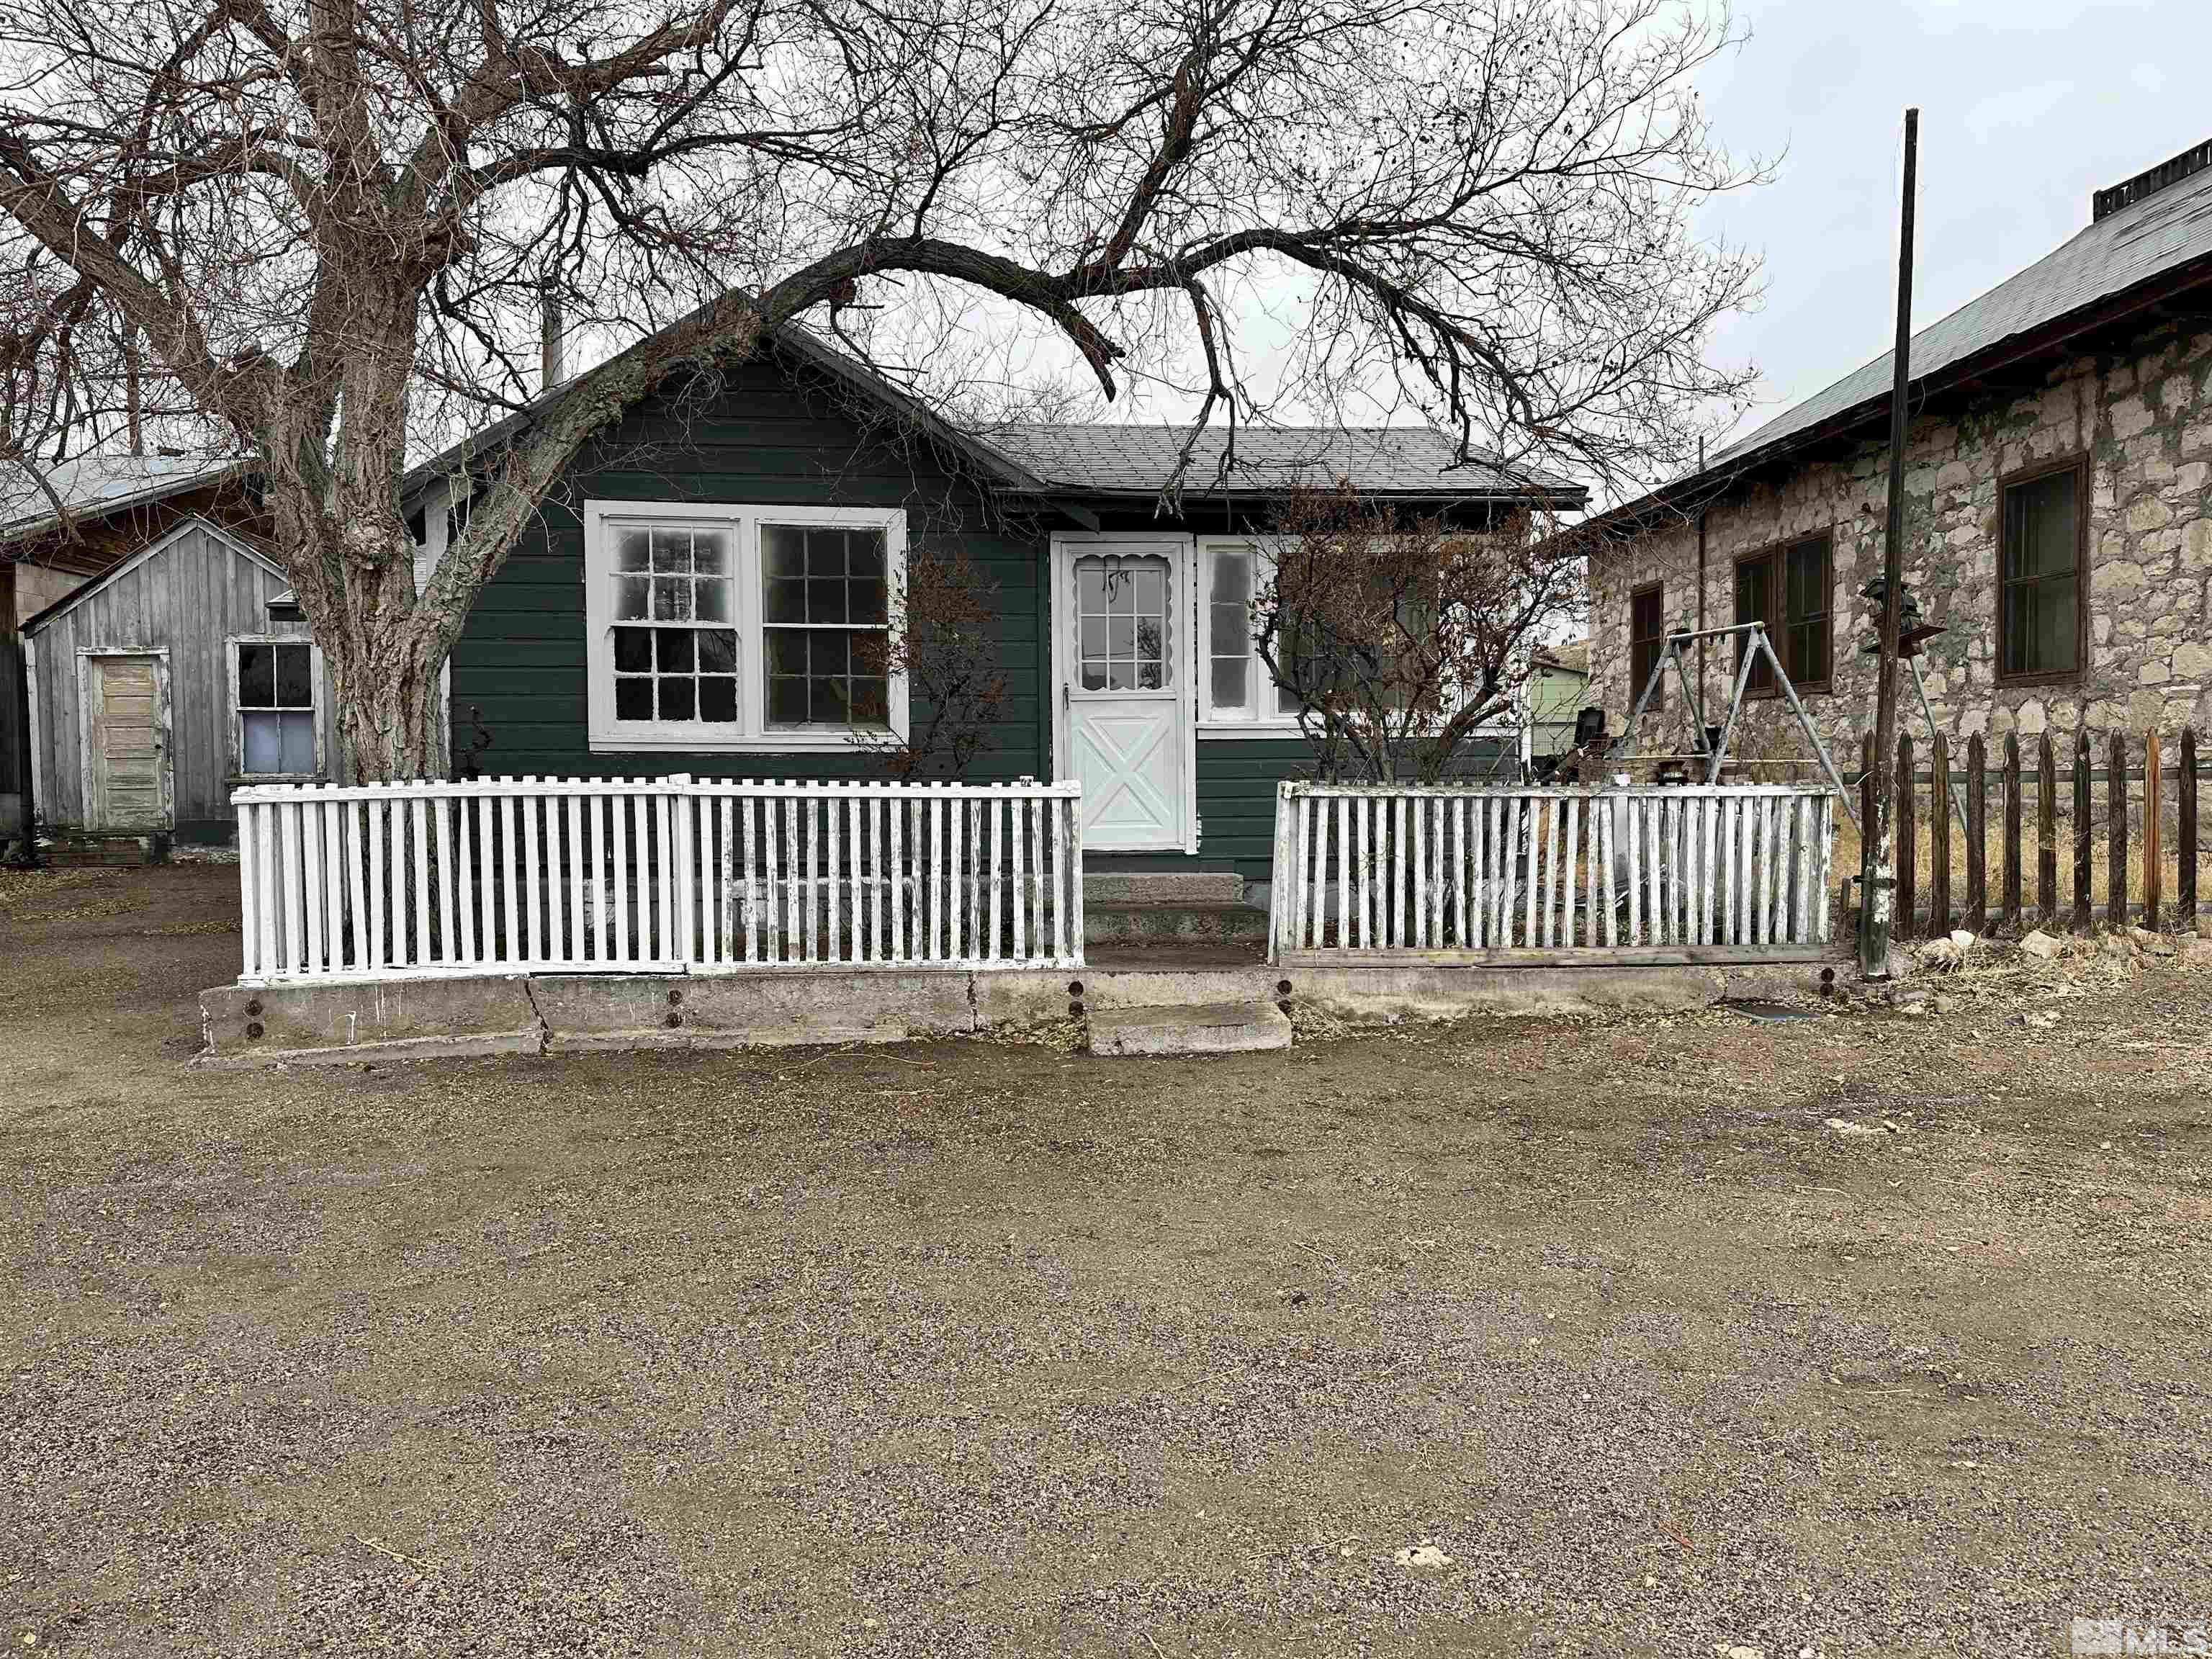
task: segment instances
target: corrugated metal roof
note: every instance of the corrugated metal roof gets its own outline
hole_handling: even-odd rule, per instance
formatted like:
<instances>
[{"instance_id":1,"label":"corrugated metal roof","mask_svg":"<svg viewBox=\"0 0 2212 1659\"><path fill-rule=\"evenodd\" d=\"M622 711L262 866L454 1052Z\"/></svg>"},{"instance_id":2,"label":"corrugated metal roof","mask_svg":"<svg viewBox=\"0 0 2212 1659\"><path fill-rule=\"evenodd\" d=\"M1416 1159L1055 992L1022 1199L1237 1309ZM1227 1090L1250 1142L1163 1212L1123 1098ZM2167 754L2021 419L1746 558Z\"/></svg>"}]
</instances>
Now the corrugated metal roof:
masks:
<instances>
[{"instance_id":1,"label":"corrugated metal roof","mask_svg":"<svg viewBox=\"0 0 2212 1659\"><path fill-rule=\"evenodd\" d=\"M245 465L240 458L202 453L179 456L144 455L89 455L42 467L42 475L78 517L97 517L219 480ZM15 540L48 528L58 522L51 498L33 477L14 464L0 464L0 541Z\"/></svg>"},{"instance_id":2,"label":"corrugated metal roof","mask_svg":"<svg viewBox=\"0 0 2212 1659\"><path fill-rule=\"evenodd\" d=\"M1338 428L1239 427L1235 434L1233 463L1226 478L1216 483L1231 437L1225 428L1212 427L1200 434L1184 483L1194 493L1278 492L1294 483L1328 486L1346 479L1363 492L1431 496L1517 496L1531 492L1578 493L1576 485L1526 469L1509 469L1481 455L1454 467L1452 441L1424 427ZM1022 423L988 428L981 440L1062 490L1072 493L1154 493L1165 485L1190 434L1187 424Z\"/></svg>"},{"instance_id":3,"label":"corrugated metal roof","mask_svg":"<svg viewBox=\"0 0 2212 1659\"><path fill-rule=\"evenodd\" d=\"M1910 367L1916 383L1999 343L2116 295L2161 273L2212 254L2212 169L2196 173L2090 224L2046 257L1911 337ZM1893 353L1887 352L1708 458L1707 473L1722 469L1890 392Z\"/></svg>"}]
</instances>

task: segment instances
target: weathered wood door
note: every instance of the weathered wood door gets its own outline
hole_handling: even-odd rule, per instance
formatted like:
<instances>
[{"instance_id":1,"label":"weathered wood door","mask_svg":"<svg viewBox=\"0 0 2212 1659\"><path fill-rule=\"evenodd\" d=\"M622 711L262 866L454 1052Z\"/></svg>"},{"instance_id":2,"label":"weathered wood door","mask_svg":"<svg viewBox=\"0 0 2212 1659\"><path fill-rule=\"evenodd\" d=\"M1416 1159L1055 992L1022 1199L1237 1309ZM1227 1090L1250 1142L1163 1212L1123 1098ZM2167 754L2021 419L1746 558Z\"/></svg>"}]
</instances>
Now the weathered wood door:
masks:
<instances>
[{"instance_id":1,"label":"weathered wood door","mask_svg":"<svg viewBox=\"0 0 2212 1659\"><path fill-rule=\"evenodd\" d=\"M89 828L106 830L141 830L168 827L171 807L168 745L168 717L165 665L157 655L134 653L88 656L84 660L86 797Z\"/></svg>"}]
</instances>

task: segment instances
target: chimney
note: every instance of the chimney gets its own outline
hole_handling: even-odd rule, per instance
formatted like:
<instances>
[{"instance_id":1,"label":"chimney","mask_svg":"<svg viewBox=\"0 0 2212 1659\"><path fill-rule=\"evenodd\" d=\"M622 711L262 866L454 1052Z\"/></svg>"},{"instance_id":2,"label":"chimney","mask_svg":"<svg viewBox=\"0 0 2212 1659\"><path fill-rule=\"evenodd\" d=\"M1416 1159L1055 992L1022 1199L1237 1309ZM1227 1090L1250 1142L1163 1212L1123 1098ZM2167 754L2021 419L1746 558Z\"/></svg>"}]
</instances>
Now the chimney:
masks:
<instances>
[{"instance_id":1,"label":"chimney","mask_svg":"<svg viewBox=\"0 0 2212 1659\"><path fill-rule=\"evenodd\" d=\"M2100 222L2113 213L2141 201L2212 166L2212 140L2208 140L2114 186L2095 191L2093 199L2093 222Z\"/></svg>"},{"instance_id":2,"label":"chimney","mask_svg":"<svg viewBox=\"0 0 2212 1659\"><path fill-rule=\"evenodd\" d=\"M566 380L562 308L557 288L550 276L542 283L540 289L541 313L541 393L549 392Z\"/></svg>"}]
</instances>

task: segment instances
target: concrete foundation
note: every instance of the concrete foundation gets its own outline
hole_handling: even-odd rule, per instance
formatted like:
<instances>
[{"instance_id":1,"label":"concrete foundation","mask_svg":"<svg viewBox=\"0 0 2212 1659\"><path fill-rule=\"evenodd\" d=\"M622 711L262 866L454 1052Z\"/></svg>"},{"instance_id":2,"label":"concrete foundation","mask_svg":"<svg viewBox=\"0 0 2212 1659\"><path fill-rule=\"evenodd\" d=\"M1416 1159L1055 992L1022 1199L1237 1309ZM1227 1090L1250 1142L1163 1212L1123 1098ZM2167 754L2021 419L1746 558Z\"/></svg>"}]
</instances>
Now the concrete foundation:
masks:
<instances>
[{"instance_id":1,"label":"concrete foundation","mask_svg":"<svg viewBox=\"0 0 2212 1659\"><path fill-rule=\"evenodd\" d=\"M1103 1016L1111 1026L1131 1011L1185 1011L1304 1004L1349 1020L1450 1018L1471 1013L1539 1015L1606 1011L1674 1012L1710 1006L1728 997L1775 996L1818 989L1821 963L1711 966L1142 966L1069 969L1011 968L932 972L787 969L729 975L572 975L428 978L392 982L330 982L257 988L226 985L202 993L204 1063L234 1066L426 1058L449 1055L895 1042Z\"/></svg>"}]
</instances>

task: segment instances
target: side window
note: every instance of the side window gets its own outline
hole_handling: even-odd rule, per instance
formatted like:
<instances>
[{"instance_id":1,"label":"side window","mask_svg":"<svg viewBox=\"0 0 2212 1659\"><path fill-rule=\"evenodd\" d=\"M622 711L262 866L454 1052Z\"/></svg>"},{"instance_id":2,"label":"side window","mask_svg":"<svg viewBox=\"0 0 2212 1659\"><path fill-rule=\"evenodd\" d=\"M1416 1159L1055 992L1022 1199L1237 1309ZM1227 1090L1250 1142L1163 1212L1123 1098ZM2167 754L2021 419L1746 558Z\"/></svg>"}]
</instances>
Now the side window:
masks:
<instances>
[{"instance_id":1,"label":"side window","mask_svg":"<svg viewBox=\"0 0 2212 1659\"><path fill-rule=\"evenodd\" d=\"M2000 678L2030 679L2071 677L2081 671L2081 563L2083 466L2079 463L2005 486L2002 495L1997 672Z\"/></svg>"},{"instance_id":2,"label":"side window","mask_svg":"<svg viewBox=\"0 0 2212 1659\"><path fill-rule=\"evenodd\" d=\"M1802 694L1830 690L1832 678L1830 599L1832 586L1831 538L1826 532L1741 558L1735 566L1734 622L1739 625L1755 620L1765 623L1767 636L1795 689ZM1749 695L1778 695L1771 666L1763 653L1754 663L1746 687ZM1738 635L1735 660L1739 665L1749 641Z\"/></svg>"},{"instance_id":3,"label":"side window","mask_svg":"<svg viewBox=\"0 0 2212 1659\"><path fill-rule=\"evenodd\" d=\"M1771 554L1761 554L1740 560L1735 563L1733 623L1740 627L1754 621L1765 623L1767 635L1778 652L1784 647L1774 599L1774 560ZM1754 658L1745 685L1748 695L1773 695L1777 690L1770 663L1762 653ZM1739 634L1735 639L1735 668L1740 672L1745 653L1751 650L1750 635Z\"/></svg>"},{"instance_id":4,"label":"side window","mask_svg":"<svg viewBox=\"0 0 2212 1659\"><path fill-rule=\"evenodd\" d=\"M1630 617L1631 684L1628 696L1632 709L1650 679L1663 647L1663 590L1661 583L1654 582L1631 590ZM1665 689L1663 682L1654 688L1649 708L1655 711L1664 706Z\"/></svg>"},{"instance_id":5,"label":"side window","mask_svg":"<svg viewBox=\"0 0 2212 1659\"><path fill-rule=\"evenodd\" d=\"M1288 727L1296 723L1300 705L1295 695L1275 683L1252 637L1254 603L1261 598L1274 570L1269 556L1259 543L1200 541L1197 599L1203 629L1202 717L1208 722ZM1295 649L1294 642L1285 641L1283 648Z\"/></svg>"},{"instance_id":6,"label":"side window","mask_svg":"<svg viewBox=\"0 0 2212 1659\"><path fill-rule=\"evenodd\" d=\"M312 646L307 641L241 640L232 642L235 682L235 752L240 775L307 777L316 775L316 705Z\"/></svg>"}]
</instances>

